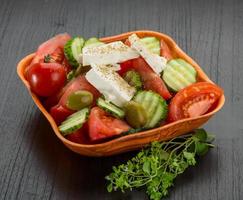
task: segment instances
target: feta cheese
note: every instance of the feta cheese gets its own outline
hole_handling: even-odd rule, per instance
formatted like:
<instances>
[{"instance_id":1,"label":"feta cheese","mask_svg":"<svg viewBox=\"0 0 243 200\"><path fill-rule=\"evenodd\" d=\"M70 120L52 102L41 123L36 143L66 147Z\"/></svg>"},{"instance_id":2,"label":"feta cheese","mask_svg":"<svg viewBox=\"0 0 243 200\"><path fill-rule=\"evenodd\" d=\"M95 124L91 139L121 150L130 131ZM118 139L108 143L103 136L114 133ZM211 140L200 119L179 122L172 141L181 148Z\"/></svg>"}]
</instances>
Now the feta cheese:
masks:
<instances>
[{"instance_id":1,"label":"feta cheese","mask_svg":"<svg viewBox=\"0 0 243 200\"><path fill-rule=\"evenodd\" d=\"M131 47L137 51L145 60L148 64L153 70L155 72L158 74L160 74L166 66L166 64L167 60L165 58L160 56L156 54L154 54L148 50L146 46L141 42L139 38L136 34L133 34L128 38L130 43L131 43Z\"/></svg>"},{"instance_id":2,"label":"feta cheese","mask_svg":"<svg viewBox=\"0 0 243 200\"><path fill-rule=\"evenodd\" d=\"M136 91L136 89L128 84L120 75L109 67L105 65L98 65L91 63L91 70L87 72L85 76L89 83L93 85L98 91L104 95L106 100L110 101L116 105L118 106L122 106L127 102L131 100L134 95Z\"/></svg>"},{"instance_id":3,"label":"feta cheese","mask_svg":"<svg viewBox=\"0 0 243 200\"><path fill-rule=\"evenodd\" d=\"M139 55L136 50L133 49L129 47L122 42L120 41L116 41L118 42L114 42L94 47L84 47L82 51L82 62L84 66L89 65L92 63L97 65L104 64L113 64L122 62L139 57Z\"/></svg>"}]
</instances>

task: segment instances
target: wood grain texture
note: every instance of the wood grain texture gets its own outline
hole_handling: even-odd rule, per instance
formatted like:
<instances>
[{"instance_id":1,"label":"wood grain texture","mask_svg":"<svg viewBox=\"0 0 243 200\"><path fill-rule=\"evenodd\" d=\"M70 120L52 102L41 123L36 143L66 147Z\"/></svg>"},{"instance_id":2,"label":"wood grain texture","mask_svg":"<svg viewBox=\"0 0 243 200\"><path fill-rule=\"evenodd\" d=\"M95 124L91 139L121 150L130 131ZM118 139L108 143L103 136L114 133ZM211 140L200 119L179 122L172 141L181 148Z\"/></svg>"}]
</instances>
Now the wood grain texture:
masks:
<instances>
[{"instance_id":1,"label":"wood grain texture","mask_svg":"<svg viewBox=\"0 0 243 200\"><path fill-rule=\"evenodd\" d=\"M151 1L147 0L122 1L108 0L89 0L85 1L71 0L27 0L23 1L11 0L1 0L0 13L0 95L1 99L0 110L0 199L108 199L147 199L143 190L129 192L124 194L118 193L108 194L105 189L105 182L104 178L111 170L111 166L126 161L133 153L106 158L89 158L76 155L65 148L57 139L48 123L36 108L24 87L16 75L16 64L23 57L36 49L39 44L57 33L68 31L71 34L87 37L96 36L101 37L139 29L149 29L166 33L173 37L182 48L197 61L212 79L224 88L226 97L226 103L222 111L204 127L218 136L215 142L217 147L201 160L197 166L189 170L177 179L175 186L167 199L180 200L196 199L201 200L209 199L230 200L239 200L243 198L243 105L243 33L243 1L239 0L228 1L224 0L202 0L198 1L188 0L170 0L166 1L156 0Z\"/></svg>"}]
</instances>

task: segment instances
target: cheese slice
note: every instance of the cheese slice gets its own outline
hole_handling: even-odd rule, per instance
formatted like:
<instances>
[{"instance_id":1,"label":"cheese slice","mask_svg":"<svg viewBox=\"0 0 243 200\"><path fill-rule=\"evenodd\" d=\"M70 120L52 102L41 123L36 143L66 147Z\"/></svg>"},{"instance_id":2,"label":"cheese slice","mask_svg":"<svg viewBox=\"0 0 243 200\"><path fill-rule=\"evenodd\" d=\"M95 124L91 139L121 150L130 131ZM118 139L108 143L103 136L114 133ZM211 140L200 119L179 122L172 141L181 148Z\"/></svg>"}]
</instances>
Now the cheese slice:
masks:
<instances>
[{"instance_id":1,"label":"cheese slice","mask_svg":"<svg viewBox=\"0 0 243 200\"><path fill-rule=\"evenodd\" d=\"M89 83L93 85L99 92L105 96L105 99L111 102L120 107L124 105L124 104L132 99L136 91L136 89L128 84L118 73L109 66L103 65L98 65L91 63L91 70L87 72L85 76Z\"/></svg>"},{"instance_id":2,"label":"cheese slice","mask_svg":"<svg viewBox=\"0 0 243 200\"><path fill-rule=\"evenodd\" d=\"M139 57L139 55L136 50L133 49L126 45L122 42L120 41L116 41L118 42L114 42L94 47L84 47L82 51L82 60L83 66L91 65L91 63L99 65L104 64L104 65L108 64L112 64L119 63L132 59Z\"/></svg>"},{"instance_id":3,"label":"cheese slice","mask_svg":"<svg viewBox=\"0 0 243 200\"><path fill-rule=\"evenodd\" d=\"M128 39L131 44L131 48L135 49L145 60L148 64L153 70L155 73L160 74L166 66L166 62L167 62L166 58L160 56L149 51L145 45L146 44L143 44L139 37L135 34L132 34Z\"/></svg>"}]
</instances>

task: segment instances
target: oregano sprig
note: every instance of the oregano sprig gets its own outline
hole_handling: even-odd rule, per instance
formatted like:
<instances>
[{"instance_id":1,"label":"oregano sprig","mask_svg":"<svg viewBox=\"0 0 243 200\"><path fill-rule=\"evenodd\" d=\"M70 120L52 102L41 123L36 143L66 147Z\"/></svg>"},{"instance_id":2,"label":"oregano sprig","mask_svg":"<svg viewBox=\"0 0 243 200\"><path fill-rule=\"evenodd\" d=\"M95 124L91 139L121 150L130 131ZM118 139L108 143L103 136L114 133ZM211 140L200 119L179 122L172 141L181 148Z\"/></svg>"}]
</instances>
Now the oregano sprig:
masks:
<instances>
[{"instance_id":1,"label":"oregano sprig","mask_svg":"<svg viewBox=\"0 0 243 200\"><path fill-rule=\"evenodd\" d=\"M135 188L146 187L146 191L151 200L158 200L168 195L169 188L173 185L174 180L178 175L182 173L190 166L194 166L196 163L196 156L201 156L207 153L207 152L210 147L215 147L211 143L214 137L203 129L197 129L186 135L180 136L169 141L161 142L154 142L148 147L142 150L134 157L125 164L122 164L118 166L113 166L113 172L106 177L108 184L107 188L108 192L120 190L123 192L127 189L131 190Z\"/></svg>"}]
</instances>

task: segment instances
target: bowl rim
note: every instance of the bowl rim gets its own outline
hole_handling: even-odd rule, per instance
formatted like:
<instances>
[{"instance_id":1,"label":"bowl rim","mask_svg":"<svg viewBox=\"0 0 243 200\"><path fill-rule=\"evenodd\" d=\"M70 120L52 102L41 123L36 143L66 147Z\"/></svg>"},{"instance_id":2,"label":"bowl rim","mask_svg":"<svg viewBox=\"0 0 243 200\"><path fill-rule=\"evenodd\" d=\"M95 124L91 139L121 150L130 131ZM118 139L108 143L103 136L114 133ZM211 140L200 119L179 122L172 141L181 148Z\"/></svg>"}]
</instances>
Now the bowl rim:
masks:
<instances>
[{"instance_id":1,"label":"bowl rim","mask_svg":"<svg viewBox=\"0 0 243 200\"><path fill-rule=\"evenodd\" d=\"M36 95L31 91L30 86L24 75L24 70L28 65L36 53L31 53L23 58L17 65L17 73L20 78L24 84L27 88L34 102L39 109L44 115L47 119L56 135L62 142L68 145L78 148L88 148L93 149L91 148L97 147L101 148L110 145L115 142L122 142L138 137L143 137L147 136L152 133L156 132L157 135L160 130L167 128L175 126L173 125L179 124L183 122L190 121L207 117L211 116L220 110L223 106L225 102L225 95L223 94L220 98L218 104L216 108L210 112L200 116L191 118L187 118L166 124L162 126L148 130L143 131L128 135L125 135L121 137L114 138L108 141L96 144L81 144L73 142L67 139L59 132L58 127L54 120L47 110L43 106L37 95ZM173 47L178 54L182 55L185 60L189 61L197 71L200 75L201 78L208 82L215 84L214 82L210 80L206 74L197 63L182 50L171 37L163 33L147 30L135 30L137 31L132 31L112 36L105 37L100 39L101 41L108 42L127 39L126 38L133 33L139 34L152 35L161 38L165 39L170 42Z\"/></svg>"}]
</instances>

